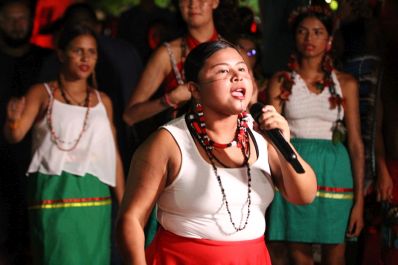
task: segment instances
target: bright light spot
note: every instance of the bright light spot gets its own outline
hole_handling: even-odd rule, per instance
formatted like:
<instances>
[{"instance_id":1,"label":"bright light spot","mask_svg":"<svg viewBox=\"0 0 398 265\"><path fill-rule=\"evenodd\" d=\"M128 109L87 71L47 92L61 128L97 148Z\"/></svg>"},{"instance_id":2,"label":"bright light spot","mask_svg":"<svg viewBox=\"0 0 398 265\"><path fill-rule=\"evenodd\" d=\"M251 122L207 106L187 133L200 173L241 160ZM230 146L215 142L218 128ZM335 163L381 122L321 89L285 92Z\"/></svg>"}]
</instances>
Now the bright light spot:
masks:
<instances>
[{"instance_id":1,"label":"bright light spot","mask_svg":"<svg viewBox=\"0 0 398 265\"><path fill-rule=\"evenodd\" d=\"M325 0L326 3L330 4L332 1L333 0Z\"/></svg>"},{"instance_id":2,"label":"bright light spot","mask_svg":"<svg viewBox=\"0 0 398 265\"><path fill-rule=\"evenodd\" d=\"M334 11L336 11L338 8L338 2L335 0L331 0L330 4L329 4L331 9Z\"/></svg>"}]
</instances>

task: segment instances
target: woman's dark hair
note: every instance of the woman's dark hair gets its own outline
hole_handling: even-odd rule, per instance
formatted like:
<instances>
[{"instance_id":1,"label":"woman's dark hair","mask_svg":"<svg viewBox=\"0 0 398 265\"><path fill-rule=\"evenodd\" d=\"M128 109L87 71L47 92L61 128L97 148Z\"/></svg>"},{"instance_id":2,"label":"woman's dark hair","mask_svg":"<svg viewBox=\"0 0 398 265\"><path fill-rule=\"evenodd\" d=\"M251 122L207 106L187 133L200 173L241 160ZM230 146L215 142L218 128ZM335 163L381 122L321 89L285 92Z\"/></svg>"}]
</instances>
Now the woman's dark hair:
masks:
<instances>
[{"instance_id":1,"label":"woman's dark hair","mask_svg":"<svg viewBox=\"0 0 398 265\"><path fill-rule=\"evenodd\" d=\"M98 47L98 38L96 33L93 29L88 26L84 24L66 24L64 28L61 31L58 37L57 42L57 48L61 50L66 50L67 47L73 39L82 35L88 35L92 36L95 40Z\"/></svg>"},{"instance_id":2,"label":"woman's dark hair","mask_svg":"<svg viewBox=\"0 0 398 265\"><path fill-rule=\"evenodd\" d=\"M334 18L333 17L332 12L328 7L324 6L308 6L306 7L301 7L294 11L292 13L293 18L290 18L290 22L293 33L295 33L298 27L303 20L310 17L313 17L319 20L325 27L329 35L333 35L335 28Z\"/></svg>"},{"instance_id":3,"label":"woman's dark hair","mask_svg":"<svg viewBox=\"0 0 398 265\"><path fill-rule=\"evenodd\" d=\"M218 32L226 39L230 41L234 40L239 33L236 29L240 26L240 17L238 13L239 4L239 0L220 0L217 9L214 10L214 20L215 26Z\"/></svg>"},{"instance_id":4,"label":"woman's dark hair","mask_svg":"<svg viewBox=\"0 0 398 265\"><path fill-rule=\"evenodd\" d=\"M98 23L98 20L94 9L90 4L86 3L76 3L69 6L68 7L65 11L63 17L63 22L67 24L70 23L79 23L82 21L86 21L89 23L93 24Z\"/></svg>"},{"instance_id":5,"label":"woman's dark hair","mask_svg":"<svg viewBox=\"0 0 398 265\"><path fill-rule=\"evenodd\" d=\"M233 44L224 40L217 41L205 42L200 44L191 51L188 55L184 64L184 69L186 82L198 82L198 75L205 63L208 58L218 51L227 48L231 48L235 49L239 53L240 53L237 47Z\"/></svg>"}]
</instances>

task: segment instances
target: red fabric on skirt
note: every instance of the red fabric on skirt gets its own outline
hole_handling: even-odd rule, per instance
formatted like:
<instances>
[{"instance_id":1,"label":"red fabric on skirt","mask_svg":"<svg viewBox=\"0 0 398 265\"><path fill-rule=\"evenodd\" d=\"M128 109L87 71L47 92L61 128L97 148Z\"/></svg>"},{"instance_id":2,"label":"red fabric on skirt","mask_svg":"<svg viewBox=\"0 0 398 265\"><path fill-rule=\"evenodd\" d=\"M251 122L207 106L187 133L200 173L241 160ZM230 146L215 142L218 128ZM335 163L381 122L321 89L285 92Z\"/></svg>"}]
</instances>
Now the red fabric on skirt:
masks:
<instances>
[{"instance_id":1,"label":"red fabric on skirt","mask_svg":"<svg viewBox=\"0 0 398 265\"><path fill-rule=\"evenodd\" d=\"M146 259L148 265L271 265L270 257L266 246L264 236L254 240L236 241L219 241L182 237L160 228L152 242L146 250Z\"/></svg>"},{"instance_id":2,"label":"red fabric on skirt","mask_svg":"<svg viewBox=\"0 0 398 265\"><path fill-rule=\"evenodd\" d=\"M392 204L397 205L398 203L398 160L387 160L386 162L388 170L392 179L393 183L393 197L391 201Z\"/></svg>"}]
</instances>

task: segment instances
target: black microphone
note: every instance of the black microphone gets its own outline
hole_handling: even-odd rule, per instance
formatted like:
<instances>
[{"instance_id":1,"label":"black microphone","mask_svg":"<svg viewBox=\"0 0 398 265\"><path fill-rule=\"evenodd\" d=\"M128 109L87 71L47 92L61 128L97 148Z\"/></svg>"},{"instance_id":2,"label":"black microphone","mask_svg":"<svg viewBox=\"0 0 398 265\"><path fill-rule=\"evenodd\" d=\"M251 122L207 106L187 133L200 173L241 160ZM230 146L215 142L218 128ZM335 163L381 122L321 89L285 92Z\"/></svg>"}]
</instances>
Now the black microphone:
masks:
<instances>
[{"instance_id":1,"label":"black microphone","mask_svg":"<svg viewBox=\"0 0 398 265\"><path fill-rule=\"evenodd\" d=\"M298 160L296 154L293 150L289 144L285 139L279 129L272 129L268 130L261 130L266 133L270 139L274 144L274 145L280 152L286 160L290 163L297 173L305 173L304 169ZM262 109L264 105L260 103L255 103L250 109L250 113L256 122L262 113Z\"/></svg>"}]
</instances>

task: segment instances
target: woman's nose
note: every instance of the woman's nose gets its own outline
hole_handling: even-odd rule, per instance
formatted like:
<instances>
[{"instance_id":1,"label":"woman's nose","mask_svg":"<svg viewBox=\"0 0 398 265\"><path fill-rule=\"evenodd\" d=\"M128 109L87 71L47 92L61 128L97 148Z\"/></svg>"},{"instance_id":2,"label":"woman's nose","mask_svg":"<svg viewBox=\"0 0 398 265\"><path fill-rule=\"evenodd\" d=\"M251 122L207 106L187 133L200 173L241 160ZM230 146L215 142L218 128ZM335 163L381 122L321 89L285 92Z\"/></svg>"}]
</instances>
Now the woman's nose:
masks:
<instances>
[{"instance_id":1,"label":"woman's nose","mask_svg":"<svg viewBox=\"0 0 398 265\"><path fill-rule=\"evenodd\" d=\"M243 79L243 78L240 72L234 71L233 72L232 80L235 82L242 81Z\"/></svg>"}]
</instances>

